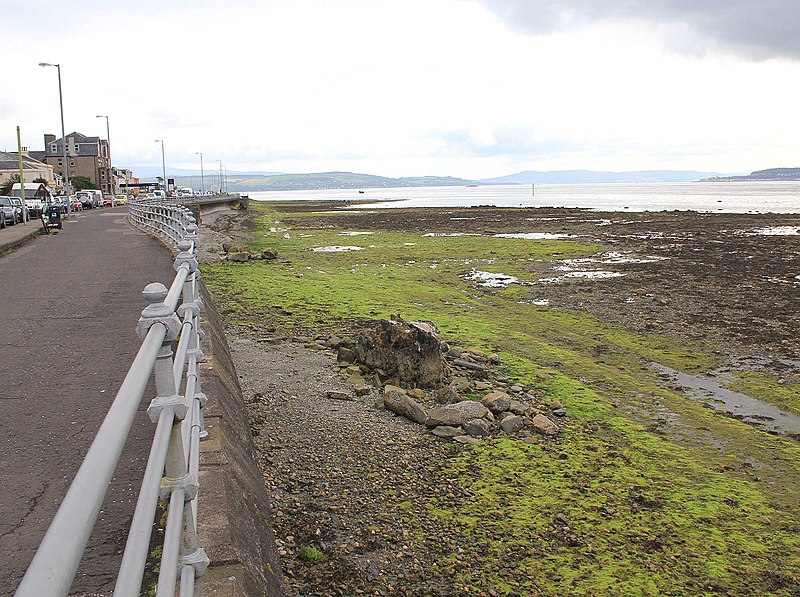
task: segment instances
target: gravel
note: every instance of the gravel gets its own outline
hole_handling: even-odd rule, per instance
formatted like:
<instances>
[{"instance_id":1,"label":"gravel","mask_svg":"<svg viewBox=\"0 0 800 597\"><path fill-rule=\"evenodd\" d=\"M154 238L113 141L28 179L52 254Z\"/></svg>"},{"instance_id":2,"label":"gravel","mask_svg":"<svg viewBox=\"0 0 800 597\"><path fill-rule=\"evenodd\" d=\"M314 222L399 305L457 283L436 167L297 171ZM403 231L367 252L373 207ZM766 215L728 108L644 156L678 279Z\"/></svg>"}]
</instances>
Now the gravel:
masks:
<instances>
[{"instance_id":1,"label":"gravel","mask_svg":"<svg viewBox=\"0 0 800 597\"><path fill-rule=\"evenodd\" d=\"M454 494L431 469L446 461L447 454L461 449L429 435L423 427L374 407L375 393L356 398L352 387L334 369L337 365L330 352L309 349L294 341L267 345L245 337L228 335L248 410L259 462L272 503L277 542L289 595L405 595L413 588L438 593L435 579L422 578L427 547L445 527L429 520L422 523L426 529L419 534L420 522L424 517L423 500L443 493ZM328 398L330 391L353 393L354 401Z\"/></svg>"}]
</instances>

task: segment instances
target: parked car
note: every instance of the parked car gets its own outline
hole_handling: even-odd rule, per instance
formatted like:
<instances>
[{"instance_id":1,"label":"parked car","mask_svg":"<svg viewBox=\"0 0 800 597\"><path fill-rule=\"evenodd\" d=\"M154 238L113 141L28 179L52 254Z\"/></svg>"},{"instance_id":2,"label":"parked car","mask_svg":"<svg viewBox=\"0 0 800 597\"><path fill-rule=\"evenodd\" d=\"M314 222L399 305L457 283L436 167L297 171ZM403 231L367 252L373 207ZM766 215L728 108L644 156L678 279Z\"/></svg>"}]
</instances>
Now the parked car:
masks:
<instances>
[{"instance_id":1,"label":"parked car","mask_svg":"<svg viewBox=\"0 0 800 597\"><path fill-rule=\"evenodd\" d=\"M125 195L116 195L115 197L115 201L116 205L126 205L128 202L128 197Z\"/></svg>"},{"instance_id":2,"label":"parked car","mask_svg":"<svg viewBox=\"0 0 800 597\"><path fill-rule=\"evenodd\" d=\"M10 197L11 204L14 208L15 218L18 223L22 223L25 219L25 208L21 199L17 197Z\"/></svg>"},{"instance_id":3,"label":"parked car","mask_svg":"<svg viewBox=\"0 0 800 597\"><path fill-rule=\"evenodd\" d=\"M39 217L43 211L45 207L45 203L42 199L38 198L25 199L25 204L27 208L29 216L31 219Z\"/></svg>"},{"instance_id":4,"label":"parked car","mask_svg":"<svg viewBox=\"0 0 800 597\"><path fill-rule=\"evenodd\" d=\"M2 229L7 225L12 225L16 224L15 209L11 202L11 198L7 196L0 196L0 210L1 214L0 221Z\"/></svg>"}]
</instances>

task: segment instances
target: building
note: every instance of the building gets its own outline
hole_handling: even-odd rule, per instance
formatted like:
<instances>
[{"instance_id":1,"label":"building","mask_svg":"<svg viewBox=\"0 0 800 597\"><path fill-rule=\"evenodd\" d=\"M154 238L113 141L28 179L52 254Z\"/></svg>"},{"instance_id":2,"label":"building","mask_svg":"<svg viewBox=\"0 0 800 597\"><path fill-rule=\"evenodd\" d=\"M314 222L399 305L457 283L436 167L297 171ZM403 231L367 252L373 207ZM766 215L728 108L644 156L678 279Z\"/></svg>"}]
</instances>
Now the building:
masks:
<instances>
[{"instance_id":1,"label":"building","mask_svg":"<svg viewBox=\"0 0 800 597\"><path fill-rule=\"evenodd\" d=\"M68 161L67 170L70 179L75 176L84 176L89 178L95 186L105 194L112 194L116 191L110 166L108 141L97 137L88 137L80 133L74 132L66 136L67 157ZM64 177L63 150L63 139L57 139L53 134L44 134L44 152L32 152L33 156L53 166L55 174L60 177Z\"/></svg>"},{"instance_id":2,"label":"building","mask_svg":"<svg viewBox=\"0 0 800 597\"><path fill-rule=\"evenodd\" d=\"M54 183L54 170L52 166L48 164L31 157L26 148L22 148L22 159L23 179L25 183L34 186L34 180L39 179L44 179L49 187ZM0 186L15 176L18 177L20 172L19 163L19 154L16 152L0 152Z\"/></svg>"}]
</instances>

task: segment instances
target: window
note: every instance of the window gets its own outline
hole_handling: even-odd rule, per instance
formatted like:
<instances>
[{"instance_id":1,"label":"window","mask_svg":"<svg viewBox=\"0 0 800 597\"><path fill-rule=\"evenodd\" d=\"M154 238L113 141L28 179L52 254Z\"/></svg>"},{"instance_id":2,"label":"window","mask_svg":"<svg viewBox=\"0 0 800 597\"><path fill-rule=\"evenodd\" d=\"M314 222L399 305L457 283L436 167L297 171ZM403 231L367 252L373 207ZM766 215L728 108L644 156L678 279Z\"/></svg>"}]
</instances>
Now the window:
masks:
<instances>
[{"instance_id":1,"label":"window","mask_svg":"<svg viewBox=\"0 0 800 597\"><path fill-rule=\"evenodd\" d=\"M75 160L71 158L70 161L70 166L74 167L75 165Z\"/></svg>"},{"instance_id":2,"label":"window","mask_svg":"<svg viewBox=\"0 0 800 597\"><path fill-rule=\"evenodd\" d=\"M50 147L51 153L57 153L58 151L58 146L56 143L52 143Z\"/></svg>"},{"instance_id":3,"label":"window","mask_svg":"<svg viewBox=\"0 0 800 597\"><path fill-rule=\"evenodd\" d=\"M80 153L79 152L79 149L80 145L76 143L74 149L76 154Z\"/></svg>"},{"instance_id":4,"label":"window","mask_svg":"<svg viewBox=\"0 0 800 597\"><path fill-rule=\"evenodd\" d=\"M60 157L58 160L58 165L59 167L63 167L63 161Z\"/></svg>"}]
</instances>

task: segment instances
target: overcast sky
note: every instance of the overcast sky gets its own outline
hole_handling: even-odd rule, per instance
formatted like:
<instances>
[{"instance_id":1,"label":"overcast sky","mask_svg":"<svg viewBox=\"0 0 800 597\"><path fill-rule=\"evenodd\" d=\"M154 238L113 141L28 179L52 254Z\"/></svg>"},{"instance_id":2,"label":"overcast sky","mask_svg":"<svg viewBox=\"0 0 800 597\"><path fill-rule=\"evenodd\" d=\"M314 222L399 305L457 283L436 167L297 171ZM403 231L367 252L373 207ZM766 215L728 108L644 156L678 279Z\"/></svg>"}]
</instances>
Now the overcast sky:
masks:
<instances>
[{"instance_id":1,"label":"overcast sky","mask_svg":"<svg viewBox=\"0 0 800 597\"><path fill-rule=\"evenodd\" d=\"M161 149L154 139L164 139L168 167L199 168L199 151L208 170L221 160L230 171L253 170L300 172L343 170L393 176L429 174L481 178L528 170L583 169L605 170L688 169L732 173L779 166L800 166L800 34L800 0L339 0L27 0L23 3L0 0L2 19L0 118L0 150L15 150L18 124L26 147L43 150L43 133L60 134L57 69L38 67L39 62L61 63L66 130L106 137L105 121L95 115L110 115L113 162L119 166L161 165Z\"/></svg>"}]
</instances>

